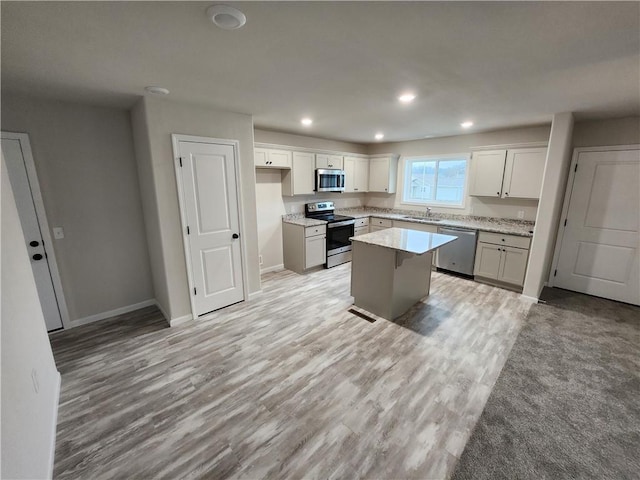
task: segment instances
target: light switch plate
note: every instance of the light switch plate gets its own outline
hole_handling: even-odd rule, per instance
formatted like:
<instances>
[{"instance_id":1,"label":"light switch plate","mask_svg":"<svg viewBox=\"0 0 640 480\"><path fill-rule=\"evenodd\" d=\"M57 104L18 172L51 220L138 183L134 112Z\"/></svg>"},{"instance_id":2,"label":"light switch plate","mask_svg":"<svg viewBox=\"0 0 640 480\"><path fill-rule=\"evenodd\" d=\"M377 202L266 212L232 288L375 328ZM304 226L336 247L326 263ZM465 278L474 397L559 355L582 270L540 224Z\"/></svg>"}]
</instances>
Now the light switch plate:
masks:
<instances>
[{"instance_id":1,"label":"light switch plate","mask_svg":"<svg viewBox=\"0 0 640 480\"><path fill-rule=\"evenodd\" d=\"M55 239L63 239L64 237L64 231L62 227L53 227L53 234Z\"/></svg>"}]
</instances>

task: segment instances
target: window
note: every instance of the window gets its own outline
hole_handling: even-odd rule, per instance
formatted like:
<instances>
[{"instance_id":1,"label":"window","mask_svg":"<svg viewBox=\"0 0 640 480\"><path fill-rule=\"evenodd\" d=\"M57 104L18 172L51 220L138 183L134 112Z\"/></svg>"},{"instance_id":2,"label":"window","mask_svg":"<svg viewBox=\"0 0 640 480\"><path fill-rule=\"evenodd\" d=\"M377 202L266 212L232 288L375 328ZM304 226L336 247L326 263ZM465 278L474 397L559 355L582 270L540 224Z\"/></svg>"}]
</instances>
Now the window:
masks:
<instances>
[{"instance_id":1,"label":"window","mask_svg":"<svg viewBox=\"0 0 640 480\"><path fill-rule=\"evenodd\" d=\"M440 156L436 157L430 156L406 158L404 168L404 178L403 203L438 205L460 207L464 205L466 179L468 163L468 155L457 155L453 156Z\"/></svg>"}]
</instances>

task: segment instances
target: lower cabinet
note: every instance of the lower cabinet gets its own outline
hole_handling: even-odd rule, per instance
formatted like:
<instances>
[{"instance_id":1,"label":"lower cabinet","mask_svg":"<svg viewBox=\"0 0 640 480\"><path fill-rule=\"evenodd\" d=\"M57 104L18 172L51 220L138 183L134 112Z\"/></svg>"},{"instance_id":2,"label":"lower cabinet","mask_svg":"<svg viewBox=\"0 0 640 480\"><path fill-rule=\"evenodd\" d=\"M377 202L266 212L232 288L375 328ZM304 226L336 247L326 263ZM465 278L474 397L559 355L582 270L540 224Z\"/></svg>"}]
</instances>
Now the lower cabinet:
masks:
<instances>
[{"instance_id":1,"label":"lower cabinet","mask_svg":"<svg viewBox=\"0 0 640 480\"><path fill-rule=\"evenodd\" d=\"M308 269L322 265L326 263L326 225L321 225L309 227L287 223L283 223L283 245L284 267L289 270L299 273L303 273Z\"/></svg>"},{"instance_id":2,"label":"lower cabinet","mask_svg":"<svg viewBox=\"0 0 640 480\"><path fill-rule=\"evenodd\" d=\"M523 287L529 251L530 239L525 237L480 232L478 240L474 270L474 276L480 279L487 279L518 287Z\"/></svg>"},{"instance_id":3,"label":"lower cabinet","mask_svg":"<svg viewBox=\"0 0 640 480\"><path fill-rule=\"evenodd\" d=\"M354 236L356 236L364 234L369 233L369 220L368 216L363 218L356 218L354 228Z\"/></svg>"},{"instance_id":4,"label":"lower cabinet","mask_svg":"<svg viewBox=\"0 0 640 480\"><path fill-rule=\"evenodd\" d=\"M369 225L370 225L370 231L373 232L393 227L393 221L389 219L375 217L371 217Z\"/></svg>"}]
</instances>

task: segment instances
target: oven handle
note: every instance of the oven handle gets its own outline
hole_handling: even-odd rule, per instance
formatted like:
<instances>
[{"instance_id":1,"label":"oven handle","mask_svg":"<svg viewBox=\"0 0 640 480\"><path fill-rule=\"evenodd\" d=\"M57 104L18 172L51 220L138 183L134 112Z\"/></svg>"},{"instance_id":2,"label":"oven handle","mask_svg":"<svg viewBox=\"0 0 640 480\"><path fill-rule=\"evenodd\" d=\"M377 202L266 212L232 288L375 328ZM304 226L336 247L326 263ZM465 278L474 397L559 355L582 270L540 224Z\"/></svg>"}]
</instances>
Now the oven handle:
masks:
<instances>
[{"instance_id":1,"label":"oven handle","mask_svg":"<svg viewBox=\"0 0 640 480\"><path fill-rule=\"evenodd\" d=\"M327 226L327 228L334 228L338 227L351 225L355 225L355 220L347 220L345 221L329 223Z\"/></svg>"}]
</instances>

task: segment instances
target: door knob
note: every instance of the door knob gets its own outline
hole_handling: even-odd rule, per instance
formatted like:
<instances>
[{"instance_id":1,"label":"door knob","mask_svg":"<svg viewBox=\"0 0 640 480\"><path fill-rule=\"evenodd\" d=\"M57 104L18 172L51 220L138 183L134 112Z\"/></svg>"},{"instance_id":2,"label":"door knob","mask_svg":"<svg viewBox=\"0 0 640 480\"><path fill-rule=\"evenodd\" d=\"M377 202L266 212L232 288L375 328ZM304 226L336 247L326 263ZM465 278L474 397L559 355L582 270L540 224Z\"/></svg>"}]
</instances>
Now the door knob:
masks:
<instances>
[{"instance_id":1,"label":"door knob","mask_svg":"<svg viewBox=\"0 0 640 480\"><path fill-rule=\"evenodd\" d=\"M32 241L28 244L32 247L36 247L40 245L39 242L34 240L35 241Z\"/></svg>"},{"instance_id":2,"label":"door knob","mask_svg":"<svg viewBox=\"0 0 640 480\"><path fill-rule=\"evenodd\" d=\"M239 238L239 234L235 233L232 235L233 240L234 239L235 239Z\"/></svg>"},{"instance_id":3,"label":"door knob","mask_svg":"<svg viewBox=\"0 0 640 480\"><path fill-rule=\"evenodd\" d=\"M40 254L35 254L32 256L33 260L36 260L37 261L42 259L44 257Z\"/></svg>"}]
</instances>

